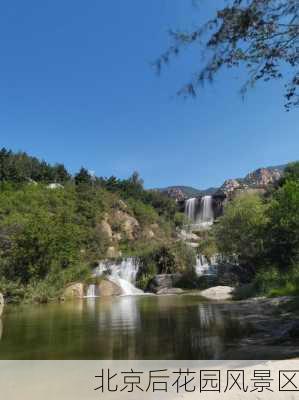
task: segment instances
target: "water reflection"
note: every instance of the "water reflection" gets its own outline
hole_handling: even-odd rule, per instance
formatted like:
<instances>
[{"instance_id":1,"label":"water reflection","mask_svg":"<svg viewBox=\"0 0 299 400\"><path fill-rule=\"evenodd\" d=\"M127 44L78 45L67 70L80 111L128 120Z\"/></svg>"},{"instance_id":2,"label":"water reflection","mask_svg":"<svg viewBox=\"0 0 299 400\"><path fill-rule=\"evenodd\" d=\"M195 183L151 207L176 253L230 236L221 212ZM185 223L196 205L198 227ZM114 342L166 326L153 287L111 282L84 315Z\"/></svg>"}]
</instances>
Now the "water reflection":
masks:
<instances>
[{"instance_id":1,"label":"water reflection","mask_svg":"<svg viewBox=\"0 0 299 400\"><path fill-rule=\"evenodd\" d=\"M237 311L229 305L205 303L197 296L137 296L94 299L88 299L81 301L41 306L31 306L8 309L4 316L5 331L0 344L0 358L5 359L209 359L234 358L240 348L239 342L252 330Z\"/></svg>"}]
</instances>

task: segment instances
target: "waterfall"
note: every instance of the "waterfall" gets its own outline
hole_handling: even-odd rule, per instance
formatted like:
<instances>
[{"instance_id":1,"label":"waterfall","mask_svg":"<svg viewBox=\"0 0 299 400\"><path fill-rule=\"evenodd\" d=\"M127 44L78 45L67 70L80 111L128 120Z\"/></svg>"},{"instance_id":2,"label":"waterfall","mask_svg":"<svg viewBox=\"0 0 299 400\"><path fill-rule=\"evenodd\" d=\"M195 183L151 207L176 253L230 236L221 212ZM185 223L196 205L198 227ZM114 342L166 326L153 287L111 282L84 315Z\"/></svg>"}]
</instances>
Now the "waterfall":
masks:
<instances>
[{"instance_id":1,"label":"waterfall","mask_svg":"<svg viewBox=\"0 0 299 400\"><path fill-rule=\"evenodd\" d=\"M134 258L127 258L118 263L112 263L108 261L103 262L99 263L98 267L94 271L95 276L101 276L106 275L109 280L114 283L122 289L123 295L134 295L143 294L143 291L135 287L136 279L139 267L138 264Z\"/></svg>"},{"instance_id":2,"label":"waterfall","mask_svg":"<svg viewBox=\"0 0 299 400\"><path fill-rule=\"evenodd\" d=\"M88 298L93 298L97 297L96 292L96 285L94 284L90 284L87 289L87 293L85 297Z\"/></svg>"},{"instance_id":3,"label":"waterfall","mask_svg":"<svg viewBox=\"0 0 299 400\"><path fill-rule=\"evenodd\" d=\"M196 264L195 268L197 276L215 276L217 273L217 267L218 263L217 260L217 256L213 256L209 261L205 256L201 255L200 254L197 258Z\"/></svg>"},{"instance_id":4,"label":"waterfall","mask_svg":"<svg viewBox=\"0 0 299 400\"><path fill-rule=\"evenodd\" d=\"M206 228L213 224L214 219L213 206L213 201L212 196L203 196L200 200L200 204L197 198L193 198L186 200L185 210L185 214L191 223L191 226L202 228Z\"/></svg>"},{"instance_id":5,"label":"waterfall","mask_svg":"<svg viewBox=\"0 0 299 400\"><path fill-rule=\"evenodd\" d=\"M196 213L197 199L195 198L191 198L187 200L186 199L185 212L185 213L187 217L193 224L196 223Z\"/></svg>"},{"instance_id":6,"label":"waterfall","mask_svg":"<svg viewBox=\"0 0 299 400\"><path fill-rule=\"evenodd\" d=\"M201 202L199 218L199 225L203 227L208 226L213 224L214 218L213 207L213 203L212 196L205 196L201 198Z\"/></svg>"}]
</instances>

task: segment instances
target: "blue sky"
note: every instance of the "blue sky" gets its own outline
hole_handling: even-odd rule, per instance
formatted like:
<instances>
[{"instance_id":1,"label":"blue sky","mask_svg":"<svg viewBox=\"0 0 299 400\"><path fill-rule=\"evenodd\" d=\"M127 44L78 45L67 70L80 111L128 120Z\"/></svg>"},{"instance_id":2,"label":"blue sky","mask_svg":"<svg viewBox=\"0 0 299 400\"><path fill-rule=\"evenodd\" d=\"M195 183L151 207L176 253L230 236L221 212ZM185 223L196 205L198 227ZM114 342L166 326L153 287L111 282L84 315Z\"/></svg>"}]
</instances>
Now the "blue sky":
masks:
<instances>
[{"instance_id":1,"label":"blue sky","mask_svg":"<svg viewBox=\"0 0 299 400\"><path fill-rule=\"evenodd\" d=\"M90 0L86 2L75 0L4 0L0 6L0 145L17 150L22 150L51 162L63 162L73 173L83 165L103 176L127 177L135 170L139 170L147 188L181 184L203 188L221 184L226 178L242 176L257 167L284 163L298 158L299 133L298 110L287 113L283 110L283 82L261 84L251 91L243 102L238 92L243 82L242 73L237 70L221 73L212 86L207 86L196 100L184 100L174 95L200 62L195 52L188 53L173 62L158 78L149 65L169 44L167 32L169 28L191 27L206 16L219 2L205 0L202 7L196 11L192 6L192 0L114 0Z\"/></svg>"}]
</instances>

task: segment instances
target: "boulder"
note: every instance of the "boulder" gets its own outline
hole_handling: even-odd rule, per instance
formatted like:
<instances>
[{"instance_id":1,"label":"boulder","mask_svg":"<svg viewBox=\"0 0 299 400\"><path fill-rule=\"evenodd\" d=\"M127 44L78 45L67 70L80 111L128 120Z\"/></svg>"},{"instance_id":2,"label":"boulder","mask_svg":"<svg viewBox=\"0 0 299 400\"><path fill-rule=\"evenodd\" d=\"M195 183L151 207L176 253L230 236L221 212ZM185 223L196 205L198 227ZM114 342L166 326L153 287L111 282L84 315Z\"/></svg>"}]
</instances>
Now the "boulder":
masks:
<instances>
[{"instance_id":1,"label":"boulder","mask_svg":"<svg viewBox=\"0 0 299 400\"><path fill-rule=\"evenodd\" d=\"M178 233L178 237L182 240L185 241L194 242L198 242L200 239L198 235L192 232L187 232L186 230L182 230Z\"/></svg>"},{"instance_id":2,"label":"boulder","mask_svg":"<svg viewBox=\"0 0 299 400\"><path fill-rule=\"evenodd\" d=\"M229 286L215 286L200 292L200 295L210 300L232 300L233 296L234 288Z\"/></svg>"},{"instance_id":3,"label":"boulder","mask_svg":"<svg viewBox=\"0 0 299 400\"><path fill-rule=\"evenodd\" d=\"M98 285L98 292L100 296L101 297L114 296L118 296L122 294L122 289L117 285L113 282L112 282L107 279L102 279L100 283Z\"/></svg>"},{"instance_id":4,"label":"boulder","mask_svg":"<svg viewBox=\"0 0 299 400\"><path fill-rule=\"evenodd\" d=\"M47 188L50 189L62 189L64 188L63 185L62 185L58 183L52 183L48 185Z\"/></svg>"},{"instance_id":5,"label":"boulder","mask_svg":"<svg viewBox=\"0 0 299 400\"><path fill-rule=\"evenodd\" d=\"M155 294L160 295L171 295L182 294L184 291L180 288L163 288L165 289L161 289Z\"/></svg>"},{"instance_id":6,"label":"boulder","mask_svg":"<svg viewBox=\"0 0 299 400\"><path fill-rule=\"evenodd\" d=\"M181 274L157 274L159 275L155 275L149 283L147 289L149 291L155 293L161 292L161 291L175 288L178 282L181 278Z\"/></svg>"},{"instance_id":7,"label":"boulder","mask_svg":"<svg viewBox=\"0 0 299 400\"><path fill-rule=\"evenodd\" d=\"M65 291L64 289L63 297L67 299L82 298L84 297L84 284L79 282L78 283L74 283L66 287Z\"/></svg>"},{"instance_id":8,"label":"boulder","mask_svg":"<svg viewBox=\"0 0 299 400\"><path fill-rule=\"evenodd\" d=\"M0 292L0 318L3 312L4 306L4 298L2 294Z\"/></svg>"},{"instance_id":9,"label":"boulder","mask_svg":"<svg viewBox=\"0 0 299 400\"><path fill-rule=\"evenodd\" d=\"M139 225L138 221L133 217L128 214L127 213L120 210L117 210L114 215L115 221L119 223L123 232L125 233L128 239L129 240L133 240L137 238L139 231L140 226Z\"/></svg>"},{"instance_id":10,"label":"boulder","mask_svg":"<svg viewBox=\"0 0 299 400\"><path fill-rule=\"evenodd\" d=\"M100 229L103 234L109 239L111 240L113 236L113 234L112 229L109 223L105 220L103 220L100 225Z\"/></svg>"}]
</instances>

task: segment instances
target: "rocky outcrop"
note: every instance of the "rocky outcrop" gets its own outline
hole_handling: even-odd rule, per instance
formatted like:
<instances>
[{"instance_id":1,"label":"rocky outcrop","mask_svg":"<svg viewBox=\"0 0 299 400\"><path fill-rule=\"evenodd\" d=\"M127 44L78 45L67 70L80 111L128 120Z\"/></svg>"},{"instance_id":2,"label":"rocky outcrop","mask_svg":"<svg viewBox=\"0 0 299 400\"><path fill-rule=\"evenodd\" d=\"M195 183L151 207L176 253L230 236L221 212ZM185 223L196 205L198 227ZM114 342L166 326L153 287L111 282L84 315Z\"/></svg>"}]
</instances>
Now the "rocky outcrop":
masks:
<instances>
[{"instance_id":1,"label":"rocky outcrop","mask_svg":"<svg viewBox=\"0 0 299 400\"><path fill-rule=\"evenodd\" d=\"M82 283L73 283L66 287L65 291L64 289L63 297L66 299L72 299L79 298L83 298L85 293L84 292L84 284Z\"/></svg>"},{"instance_id":2,"label":"rocky outcrop","mask_svg":"<svg viewBox=\"0 0 299 400\"><path fill-rule=\"evenodd\" d=\"M248 193L253 191L251 190L265 191L269 185L275 184L283 175L283 167L277 168L273 168L260 168L246 175L245 178L232 179L226 180L220 188L217 193L224 193L229 200L240 194L245 192Z\"/></svg>"},{"instance_id":3,"label":"rocky outcrop","mask_svg":"<svg viewBox=\"0 0 299 400\"><path fill-rule=\"evenodd\" d=\"M166 190L167 196L174 199L178 201L181 201L186 199L186 196L182 190L178 188L172 187L174 188L169 188Z\"/></svg>"},{"instance_id":4,"label":"rocky outcrop","mask_svg":"<svg viewBox=\"0 0 299 400\"><path fill-rule=\"evenodd\" d=\"M0 318L3 312L4 306L4 298L2 294L0 292Z\"/></svg>"},{"instance_id":5,"label":"rocky outcrop","mask_svg":"<svg viewBox=\"0 0 299 400\"><path fill-rule=\"evenodd\" d=\"M260 168L248 174L244 179L244 183L248 185L250 187L266 187L278 181L282 176L283 172L280 170L273 168Z\"/></svg>"},{"instance_id":6,"label":"rocky outcrop","mask_svg":"<svg viewBox=\"0 0 299 400\"><path fill-rule=\"evenodd\" d=\"M117 285L113 282L112 282L107 279L102 279L98 285L97 286L100 297L117 296L121 295L122 293L122 289Z\"/></svg>"},{"instance_id":7,"label":"rocky outcrop","mask_svg":"<svg viewBox=\"0 0 299 400\"><path fill-rule=\"evenodd\" d=\"M128 240L133 240L137 238L138 236L139 231L140 227L139 223L136 218L133 217L127 213L121 210L117 210L114 215L114 221L120 225L120 229L124 232L127 237Z\"/></svg>"},{"instance_id":8,"label":"rocky outcrop","mask_svg":"<svg viewBox=\"0 0 299 400\"><path fill-rule=\"evenodd\" d=\"M181 278L181 274L159 274L154 276L154 278L150 281L148 285L147 290L148 291L158 294L159 292L162 293L161 291L163 291L175 288Z\"/></svg>"},{"instance_id":9,"label":"rocky outcrop","mask_svg":"<svg viewBox=\"0 0 299 400\"><path fill-rule=\"evenodd\" d=\"M214 300L218 301L223 300L232 300L233 296L234 288L229 286L215 286L217 287L212 287L208 289L201 291L200 294L201 296L210 300Z\"/></svg>"},{"instance_id":10,"label":"rocky outcrop","mask_svg":"<svg viewBox=\"0 0 299 400\"><path fill-rule=\"evenodd\" d=\"M107 238L111 240L113 236L113 234L112 229L110 225L107 221L108 220L103 220L100 225L100 229L101 233L105 235Z\"/></svg>"},{"instance_id":11,"label":"rocky outcrop","mask_svg":"<svg viewBox=\"0 0 299 400\"><path fill-rule=\"evenodd\" d=\"M221 191L228 195L229 195L237 189L240 189L242 186L239 180L235 179L229 179L225 181L221 187L220 190Z\"/></svg>"}]
</instances>

